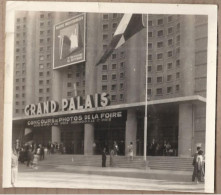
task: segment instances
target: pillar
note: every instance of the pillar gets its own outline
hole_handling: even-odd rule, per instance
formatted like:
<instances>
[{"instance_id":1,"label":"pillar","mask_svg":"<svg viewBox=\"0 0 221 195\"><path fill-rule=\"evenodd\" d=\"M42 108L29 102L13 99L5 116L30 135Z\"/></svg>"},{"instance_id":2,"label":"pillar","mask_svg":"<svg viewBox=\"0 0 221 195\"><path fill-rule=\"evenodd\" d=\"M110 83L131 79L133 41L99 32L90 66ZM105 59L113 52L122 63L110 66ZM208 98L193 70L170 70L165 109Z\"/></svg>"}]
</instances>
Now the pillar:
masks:
<instances>
[{"instance_id":1,"label":"pillar","mask_svg":"<svg viewBox=\"0 0 221 195\"><path fill-rule=\"evenodd\" d=\"M193 109L192 104L186 103L184 103L179 105L179 126L178 145L178 156L183 157L191 157L192 137L194 129L193 120Z\"/></svg>"},{"instance_id":2,"label":"pillar","mask_svg":"<svg viewBox=\"0 0 221 195\"><path fill-rule=\"evenodd\" d=\"M51 140L53 144L55 142L60 143L61 141L61 134L60 127L56 126L52 126L51 131Z\"/></svg>"},{"instance_id":3,"label":"pillar","mask_svg":"<svg viewBox=\"0 0 221 195\"><path fill-rule=\"evenodd\" d=\"M94 136L94 124L90 123L91 124L85 124L84 127L84 155L91 155L93 154L93 150Z\"/></svg>"},{"instance_id":4,"label":"pillar","mask_svg":"<svg viewBox=\"0 0 221 195\"><path fill-rule=\"evenodd\" d=\"M127 112L126 130L125 143L125 155L129 154L128 153L128 147L130 144L130 142L133 142L133 146L134 150L133 149L134 155L135 157L136 155L136 142L137 126L137 121L136 110L134 109L128 109Z\"/></svg>"}]
</instances>

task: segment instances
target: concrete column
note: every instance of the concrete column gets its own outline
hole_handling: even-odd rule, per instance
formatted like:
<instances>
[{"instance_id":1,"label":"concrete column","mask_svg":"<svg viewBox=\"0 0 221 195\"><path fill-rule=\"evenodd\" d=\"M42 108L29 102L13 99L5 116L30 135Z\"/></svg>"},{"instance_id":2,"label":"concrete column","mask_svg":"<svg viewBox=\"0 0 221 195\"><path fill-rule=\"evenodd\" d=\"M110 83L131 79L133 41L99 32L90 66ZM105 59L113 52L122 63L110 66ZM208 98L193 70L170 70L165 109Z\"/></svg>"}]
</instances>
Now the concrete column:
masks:
<instances>
[{"instance_id":1,"label":"concrete column","mask_svg":"<svg viewBox=\"0 0 221 195\"><path fill-rule=\"evenodd\" d=\"M136 141L137 127L137 123L136 110L134 109L128 109L127 112L126 130L125 143L125 155L129 154L128 153L128 147L130 144L130 142L133 142L133 146L134 150L133 149L134 155L135 157L136 155Z\"/></svg>"},{"instance_id":2,"label":"concrete column","mask_svg":"<svg viewBox=\"0 0 221 195\"><path fill-rule=\"evenodd\" d=\"M178 156L183 157L190 157L191 155L192 140L193 124L193 109L192 104L186 103L184 103L179 105L179 126L178 145Z\"/></svg>"},{"instance_id":3,"label":"concrete column","mask_svg":"<svg viewBox=\"0 0 221 195\"><path fill-rule=\"evenodd\" d=\"M84 155L89 155L93 154L93 150L94 136L94 124L90 124L92 123L88 124L85 124L84 127Z\"/></svg>"},{"instance_id":4,"label":"concrete column","mask_svg":"<svg viewBox=\"0 0 221 195\"><path fill-rule=\"evenodd\" d=\"M51 139L52 143L55 142L60 143L61 141L61 134L60 127L56 126L52 126L51 131Z\"/></svg>"}]
</instances>

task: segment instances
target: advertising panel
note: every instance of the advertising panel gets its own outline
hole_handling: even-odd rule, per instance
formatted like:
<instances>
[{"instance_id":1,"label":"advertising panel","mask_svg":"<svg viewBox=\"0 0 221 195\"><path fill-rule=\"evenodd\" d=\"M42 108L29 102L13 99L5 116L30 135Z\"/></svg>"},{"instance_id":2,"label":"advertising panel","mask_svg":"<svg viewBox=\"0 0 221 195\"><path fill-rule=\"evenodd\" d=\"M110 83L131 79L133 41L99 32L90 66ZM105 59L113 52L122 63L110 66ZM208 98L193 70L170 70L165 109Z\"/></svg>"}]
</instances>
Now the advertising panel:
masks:
<instances>
[{"instance_id":1,"label":"advertising panel","mask_svg":"<svg viewBox=\"0 0 221 195\"><path fill-rule=\"evenodd\" d=\"M55 69L70 65L79 63L85 61L85 24L86 16L85 14L81 14L69 19L55 25L54 27L53 52L53 68Z\"/></svg>"}]
</instances>

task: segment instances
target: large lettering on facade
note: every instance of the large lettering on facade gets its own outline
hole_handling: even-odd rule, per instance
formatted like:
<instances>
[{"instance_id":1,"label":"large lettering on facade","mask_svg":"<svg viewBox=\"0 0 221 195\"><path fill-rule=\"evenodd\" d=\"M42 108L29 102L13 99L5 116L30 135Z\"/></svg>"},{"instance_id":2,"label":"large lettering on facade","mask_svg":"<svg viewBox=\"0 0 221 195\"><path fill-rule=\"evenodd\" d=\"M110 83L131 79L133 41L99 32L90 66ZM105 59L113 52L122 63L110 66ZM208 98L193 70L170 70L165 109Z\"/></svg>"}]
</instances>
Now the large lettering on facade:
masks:
<instances>
[{"instance_id":1,"label":"large lettering on facade","mask_svg":"<svg viewBox=\"0 0 221 195\"><path fill-rule=\"evenodd\" d=\"M71 99L62 99L61 110L62 112L66 111L79 110L95 108L108 106L110 103L110 101L107 93L101 93L103 94L88 95L86 96L84 100L83 99L83 98L79 96L70 98ZM33 104L27 105L25 108L25 114L28 116L35 115L39 115L53 113L58 112L60 108L59 104L55 101L48 101L43 103Z\"/></svg>"}]
</instances>

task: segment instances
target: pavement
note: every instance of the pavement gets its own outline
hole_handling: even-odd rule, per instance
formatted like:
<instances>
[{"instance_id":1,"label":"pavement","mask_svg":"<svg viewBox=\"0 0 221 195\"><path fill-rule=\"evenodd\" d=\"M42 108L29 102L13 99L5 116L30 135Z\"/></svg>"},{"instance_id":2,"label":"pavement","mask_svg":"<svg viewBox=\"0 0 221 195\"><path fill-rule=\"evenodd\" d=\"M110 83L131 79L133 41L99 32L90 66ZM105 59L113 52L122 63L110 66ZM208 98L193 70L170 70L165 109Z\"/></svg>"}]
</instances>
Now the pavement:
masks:
<instances>
[{"instance_id":1,"label":"pavement","mask_svg":"<svg viewBox=\"0 0 221 195\"><path fill-rule=\"evenodd\" d=\"M194 182L188 181L180 181L175 179L181 176L191 178L191 172L175 171L150 170L150 169L143 170L127 168L101 167L80 166L64 165L42 165L40 163L37 169L30 168L23 164L19 164L19 168L18 179L15 185L17 187L30 187L61 188L94 189L108 189L131 190L144 190L161 191L200 192L204 192L204 184L202 183L198 184Z\"/></svg>"}]
</instances>

